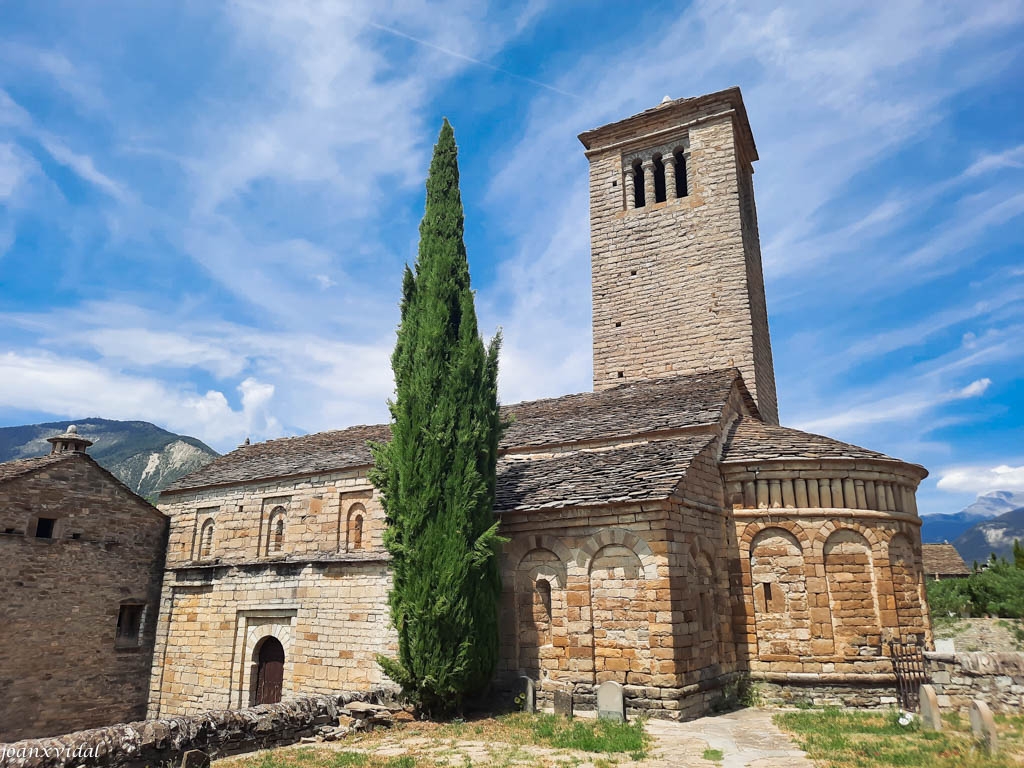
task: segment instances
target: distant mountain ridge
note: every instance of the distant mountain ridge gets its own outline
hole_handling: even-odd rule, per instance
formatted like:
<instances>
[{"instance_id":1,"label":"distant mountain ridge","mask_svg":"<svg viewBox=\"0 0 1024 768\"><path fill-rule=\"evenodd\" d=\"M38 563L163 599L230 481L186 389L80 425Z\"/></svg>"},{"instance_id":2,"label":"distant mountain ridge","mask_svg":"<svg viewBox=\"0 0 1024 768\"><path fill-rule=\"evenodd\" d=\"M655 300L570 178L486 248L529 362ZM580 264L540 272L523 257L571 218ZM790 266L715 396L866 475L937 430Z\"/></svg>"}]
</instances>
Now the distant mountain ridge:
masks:
<instances>
[{"instance_id":1,"label":"distant mountain ridge","mask_svg":"<svg viewBox=\"0 0 1024 768\"><path fill-rule=\"evenodd\" d=\"M45 438L62 433L72 424L76 425L80 435L95 442L87 451L97 462L140 495L154 500L160 491L179 478L199 468L218 456L217 452L198 439L173 433L146 421L122 421L97 418L80 419L0 428L0 462L47 454L51 449Z\"/></svg>"},{"instance_id":2,"label":"distant mountain ridge","mask_svg":"<svg viewBox=\"0 0 1024 768\"><path fill-rule=\"evenodd\" d=\"M923 543L935 543L952 542L980 521L990 519L1024 506L1024 492L998 490L979 495L975 501L959 512L952 514L922 515L922 524L921 535Z\"/></svg>"},{"instance_id":3,"label":"distant mountain ridge","mask_svg":"<svg viewBox=\"0 0 1024 768\"><path fill-rule=\"evenodd\" d=\"M960 535L953 543L955 547L966 563L971 564L975 561L981 563L989 559L992 553L1012 560L1013 541L1018 538L1024 544L1024 505L994 518L979 522Z\"/></svg>"}]
</instances>

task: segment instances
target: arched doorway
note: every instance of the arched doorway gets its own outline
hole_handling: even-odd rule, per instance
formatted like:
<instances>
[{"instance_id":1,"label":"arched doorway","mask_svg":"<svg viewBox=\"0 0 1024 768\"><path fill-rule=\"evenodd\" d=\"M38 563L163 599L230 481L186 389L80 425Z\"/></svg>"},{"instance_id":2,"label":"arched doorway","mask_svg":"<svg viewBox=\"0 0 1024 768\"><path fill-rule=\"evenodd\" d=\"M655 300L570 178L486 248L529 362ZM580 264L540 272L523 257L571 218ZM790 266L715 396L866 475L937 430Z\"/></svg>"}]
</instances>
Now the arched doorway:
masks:
<instances>
[{"instance_id":1,"label":"arched doorway","mask_svg":"<svg viewBox=\"0 0 1024 768\"><path fill-rule=\"evenodd\" d=\"M258 650L256 677L253 700L255 705L276 703L281 701L285 655L282 644L272 635L263 640Z\"/></svg>"}]
</instances>

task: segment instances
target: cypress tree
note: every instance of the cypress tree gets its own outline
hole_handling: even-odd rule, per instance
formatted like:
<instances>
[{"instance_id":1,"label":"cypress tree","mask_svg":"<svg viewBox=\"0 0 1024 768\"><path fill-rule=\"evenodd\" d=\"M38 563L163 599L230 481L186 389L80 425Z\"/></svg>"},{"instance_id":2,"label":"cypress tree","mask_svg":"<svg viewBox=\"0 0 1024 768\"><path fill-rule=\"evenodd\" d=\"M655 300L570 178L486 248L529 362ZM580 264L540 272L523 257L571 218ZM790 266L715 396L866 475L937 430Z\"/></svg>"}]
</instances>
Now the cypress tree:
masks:
<instances>
[{"instance_id":1,"label":"cypress tree","mask_svg":"<svg viewBox=\"0 0 1024 768\"><path fill-rule=\"evenodd\" d=\"M402 286L401 319L392 360L397 395L390 401L392 440L373 447L375 465L370 477L380 493L386 516L385 545L390 553L393 584L388 603L399 640L398 659L377 658L383 669L427 714L443 716L461 710L464 697L487 686L498 656L498 608L501 586L498 557L502 542L493 513L498 439L504 426L497 405L497 373L500 332L486 348L479 334L463 236L464 224L454 132L445 118L434 152L426 184L426 203L415 270L406 267Z\"/></svg>"}]
</instances>

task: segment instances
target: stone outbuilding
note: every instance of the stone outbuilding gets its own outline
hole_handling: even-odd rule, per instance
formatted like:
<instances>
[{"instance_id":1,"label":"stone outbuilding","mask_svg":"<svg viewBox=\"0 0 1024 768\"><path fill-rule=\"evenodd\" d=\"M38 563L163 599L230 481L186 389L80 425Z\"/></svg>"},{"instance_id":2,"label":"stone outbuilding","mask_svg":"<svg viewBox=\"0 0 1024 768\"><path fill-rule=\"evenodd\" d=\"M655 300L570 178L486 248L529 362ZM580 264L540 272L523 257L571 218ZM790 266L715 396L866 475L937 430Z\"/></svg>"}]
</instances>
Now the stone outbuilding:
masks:
<instances>
[{"instance_id":1,"label":"stone outbuilding","mask_svg":"<svg viewBox=\"0 0 1024 768\"><path fill-rule=\"evenodd\" d=\"M51 735L139 719L145 715L168 523L164 515L97 464L85 451L91 443L71 426L65 434L48 439L53 447L49 455L0 464L0 688L0 741Z\"/></svg>"},{"instance_id":2,"label":"stone outbuilding","mask_svg":"<svg viewBox=\"0 0 1024 768\"><path fill-rule=\"evenodd\" d=\"M938 580L952 578L963 578L969 576L971 571L959 553L951 543L931 544L922 544L922 555L923 569L927 578Z\"/></svg>"},{"instance_id":3,"label":"stone outbuilding","mask_svg":"<svg viewBox=\"0 0 1024 768\"><path fill-rule=\"evenodd\" d=\"M749 676L773 695L878 704L891 695L893 683L887 640L930 642L915 492L926 470L882 453L780 426L752 184L756 148L738 88L696 98L680 99L581 135L590 166L594 368L594 391L506 406L511 425L500 443L496 511L504 534L501 679L527 674L537 681L540 699L571 688L581 709L592 705L596 686L609 679L624 685L628 708L675 719L700 714ZM383 510L367 475L372 460L367 442L389 439L389 426L379 424L243 446L172 485L160 499L172 521L150 698L150 717L274 701L277 697L375 686L385 681L374 657L395 651L395 634L388 621L389 558L382 546Z\"/></svg>"}]
</instances>

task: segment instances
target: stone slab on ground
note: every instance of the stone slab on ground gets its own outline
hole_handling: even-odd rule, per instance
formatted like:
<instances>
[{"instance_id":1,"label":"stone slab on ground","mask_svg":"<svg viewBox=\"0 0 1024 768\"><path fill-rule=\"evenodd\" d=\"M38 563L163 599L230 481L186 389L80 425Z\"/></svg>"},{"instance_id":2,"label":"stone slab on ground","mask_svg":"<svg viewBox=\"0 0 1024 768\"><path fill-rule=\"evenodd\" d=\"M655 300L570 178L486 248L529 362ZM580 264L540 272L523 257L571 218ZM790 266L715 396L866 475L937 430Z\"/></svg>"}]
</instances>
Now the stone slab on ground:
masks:
<instances>
[{"instance_id":1,"label":"stone slab on ground","mask_svg":"<svg viewBox=\"0 0 1024 768\"><path fill-rule=\"evenodd\" d=\"M723 758L719 764L723 768L814 768L814 764L796 744L772 722L773 711L761 709L745 709L725 714L703 717L696 720L681 723L659 720L649 720L645 728L655 739L656 744L649 759L641 764L648 768L667 768L671 766L704 764L698 760L707 748L721 750Z\"/></svg>"}]
</instances>

